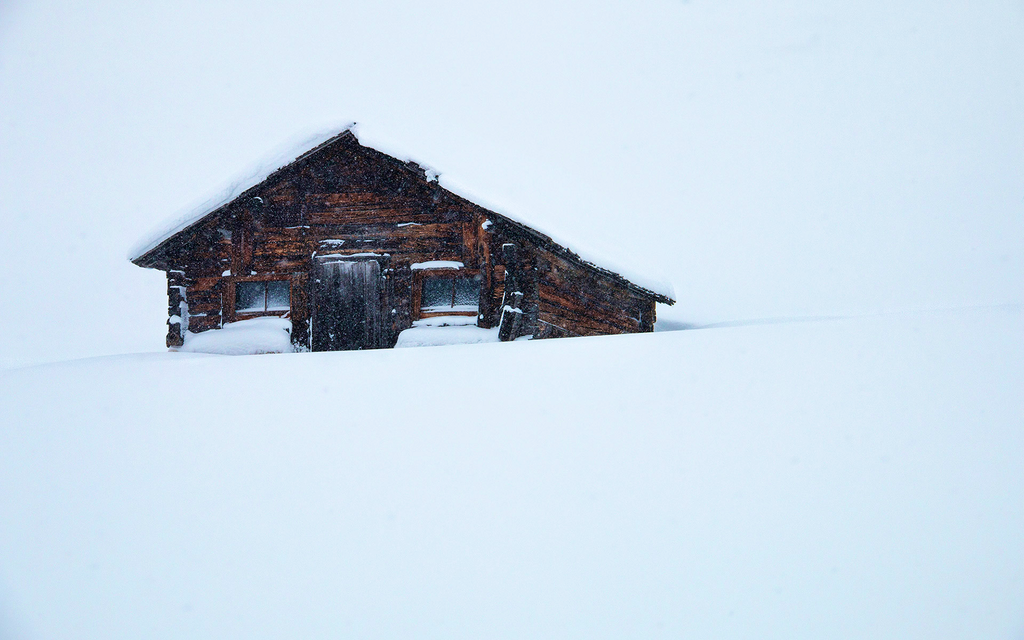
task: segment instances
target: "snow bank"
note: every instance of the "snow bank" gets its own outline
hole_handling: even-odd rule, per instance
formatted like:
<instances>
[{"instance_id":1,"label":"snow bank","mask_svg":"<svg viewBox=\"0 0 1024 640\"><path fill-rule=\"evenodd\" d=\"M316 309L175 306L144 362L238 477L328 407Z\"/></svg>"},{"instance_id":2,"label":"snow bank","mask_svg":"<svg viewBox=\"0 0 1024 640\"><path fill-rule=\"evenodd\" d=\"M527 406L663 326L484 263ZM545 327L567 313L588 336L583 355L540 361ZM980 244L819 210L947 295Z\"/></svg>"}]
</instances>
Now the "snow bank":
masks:
<instances>
[{"instance_id":1,"label":"snow bank","mask_svg":"<svg viewBox=\"0 0 1024 640\"><path fill-rule=\"evenodd\" d=\"M198 640L354 637L369 639L676 638L901 638L1019 638L1024 624L1024 402L1024 319L1018 311L954 313L456 347L228 358L175 353L95 359L0 373L0 625L17 640L132 640L155 636Z\"/></svg>"},{"instance_id":2,"label":"snow bank","mask_svg":"<svg viewBox=\"0 0 1024 640\"><path fill-rule=\"evenodd\" d=\"M412 327L401 332L397 338L396 348L413 347L487 343L499 341L497 328L485 329L476 326L477 320L475 316L439 316L415 321Z\"/></svg>"},{"instance_id":3,"label":"snow bank","mask_svg":"<svg viewBox=\"0 0 1024 640\"><path fill-rule=\"evenodd\" d=\"M214 329L199 333L186 332L184 344L179 350L185 352L206 353L228 355L248 355L274 353L289 353L294 350L290 338L292 324L290 319L267 316L226 324L220 329Z\"/></svg>"}]
</instances>

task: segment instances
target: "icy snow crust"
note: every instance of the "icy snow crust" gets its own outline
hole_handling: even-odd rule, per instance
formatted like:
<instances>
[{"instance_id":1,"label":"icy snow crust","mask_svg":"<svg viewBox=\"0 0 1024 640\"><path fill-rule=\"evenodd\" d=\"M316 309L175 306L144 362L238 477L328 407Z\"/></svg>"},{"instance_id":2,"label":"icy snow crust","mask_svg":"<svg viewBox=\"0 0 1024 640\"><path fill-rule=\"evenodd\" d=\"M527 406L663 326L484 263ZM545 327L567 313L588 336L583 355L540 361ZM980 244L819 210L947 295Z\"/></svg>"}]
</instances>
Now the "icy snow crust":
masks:
<instances>
[{"instance_id":1,"label":"icy snow crust","mask_svg":"<svg viewBox=\"0 0 1024 640\"><path fill-rule=\"evenodd\" d=\"M900 638L1019 638L1024 618L1024 402L1024 315L1007 311L966 312L427 349L228 357L175 353L109 357L0 373L0 588L4 624L23 639L131 640L156 635L204 640L356 637L370 639L438 637L454 640L545 638Z\"/></svg>"},{"instance_id":2,"label":"icy snow crust","mask_svg":"<svg viewBox=\"0 0 1024 640\"><path fill-rule=\"evenodd\" d=\"M225 324L222 328L205 331L200 333L186 332L184 345L178 349L185 352L205 353L227 355L249 355L275 353L290 353L294 350L290 340L292 324L290 319L266 316Z\"/></svg>"},{"instance_id":3,"label":"icy snow crust","mask_svg":"<svg viewBox=\"0 0 1024 640\"><path fill-rule=\"evenodd\" d=\"M361 144L406 162L411 162L410 158L404 154L387 149L382 145L361 139L354 122L340 129L336 128L296 138L291 142L282 145L265 159L252 167L223 191L173 218L140 241L129 253L128 260L135 260L144 255L175 234L198 222L211 213L224 206L280 169L290 164L312 150L348 130L359 139ZM453 194L549 237L552 241L573 253L589 264L617 275L642 288L675 301L676 297L674 288L669 282L653 278L629 269L591 251L581 251L572 244L515 216L494 207L465 189L456 186L433 169L421 163L416 163L425 171L427 178L435 181Z\"/></svg>"}]
</instances>

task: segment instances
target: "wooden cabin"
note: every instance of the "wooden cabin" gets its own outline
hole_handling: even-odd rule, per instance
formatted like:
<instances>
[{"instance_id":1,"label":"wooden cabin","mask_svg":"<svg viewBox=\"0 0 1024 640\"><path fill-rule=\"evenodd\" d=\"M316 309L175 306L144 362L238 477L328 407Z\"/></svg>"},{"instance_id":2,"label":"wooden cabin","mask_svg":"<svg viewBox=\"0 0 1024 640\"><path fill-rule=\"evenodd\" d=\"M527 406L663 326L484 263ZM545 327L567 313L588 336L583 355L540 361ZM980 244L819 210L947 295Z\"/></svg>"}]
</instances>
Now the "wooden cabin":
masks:
<instances>
[{"instance_id":1,"label":"wooden cabin","mask_svg":"<svg viewBox=\"0 0 1024 640\"><path fill-rule=\"evenodd\" d=\"M394 347L398 334L419 320L440 316L464 316L484 328L497 328L501 340L652 332L656 317L656 303L673 304L671 290L654 291L587 260L520 222L480 206L441 187L436 178L415 163L403 161L361 144L349 129L312 148L223 203L187 218L174 228L144 243L130 258L135 265L166 271L168 299L168 348L180 347L188 334L220 329L225 324L263 316L290 318L295 349L317 351Z\"/></svg>"}]
</instances>

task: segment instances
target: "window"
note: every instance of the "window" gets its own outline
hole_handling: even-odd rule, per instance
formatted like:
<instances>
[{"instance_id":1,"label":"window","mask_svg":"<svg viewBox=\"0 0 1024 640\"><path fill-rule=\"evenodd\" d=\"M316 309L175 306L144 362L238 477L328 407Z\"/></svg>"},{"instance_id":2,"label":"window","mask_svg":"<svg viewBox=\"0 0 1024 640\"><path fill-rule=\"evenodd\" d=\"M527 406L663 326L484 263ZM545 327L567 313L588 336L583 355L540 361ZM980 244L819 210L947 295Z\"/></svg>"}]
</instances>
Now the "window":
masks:
<instances>
[{"instance_id":1,"label":"window","mask_svg":"<svg viewBox=\"0 0 1024 640\"><path fill-rule=\"evenodd\" d=\"M235 286L235 312L240 313L259 313L273 311L287 311L290 307L290 281L260 281L258 282L237 282Z\"/></svg>"},{"instance_id":2,"label":"window","mask_svg":"<svg viewBox=\"0 0 1024 640\"><path fill-rule=\"evenodd\" d=\"M421 312L430 313L464 313L471 312L475 314L478 310L479 302L481 276L425 276L422 281Z\"/></svg>"}]
</instances>

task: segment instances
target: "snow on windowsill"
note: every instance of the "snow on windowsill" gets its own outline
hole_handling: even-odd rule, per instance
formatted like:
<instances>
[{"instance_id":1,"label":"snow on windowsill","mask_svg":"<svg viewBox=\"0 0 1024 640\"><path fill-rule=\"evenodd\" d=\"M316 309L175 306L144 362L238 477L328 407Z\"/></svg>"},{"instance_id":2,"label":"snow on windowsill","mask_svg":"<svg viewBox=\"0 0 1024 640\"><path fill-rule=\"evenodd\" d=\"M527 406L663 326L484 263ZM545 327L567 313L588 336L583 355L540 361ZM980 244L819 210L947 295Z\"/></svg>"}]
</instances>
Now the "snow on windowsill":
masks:
<instances>
[{"instance_id":1,"label":"snow on windowsill","mask_svg":"<svg viewBox=\"0 0 1024 640\"><path fill-rule=\"evenodd\" d=\"M455 270L464 269L464 263L459 261L435 260L425 262L413 263L410 268L414 270L449 269Z\"/></svg>"},{"instance_id":2,"label":"snow on windowsill","mask_svg":"<svg viewBox=\"0 0 1024 640\"><path fill-rule=\"evenodd\" d=\"M390 254L386 253L382 254L373 252L359 252L361 253L346 254L336 253L317 255L314 257L321 259L339 259L348 258L371 257L390 257Z\"/></svg>"}]
</instances>

